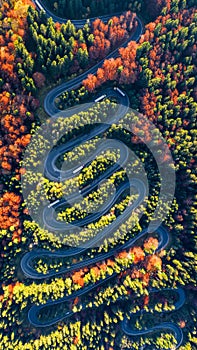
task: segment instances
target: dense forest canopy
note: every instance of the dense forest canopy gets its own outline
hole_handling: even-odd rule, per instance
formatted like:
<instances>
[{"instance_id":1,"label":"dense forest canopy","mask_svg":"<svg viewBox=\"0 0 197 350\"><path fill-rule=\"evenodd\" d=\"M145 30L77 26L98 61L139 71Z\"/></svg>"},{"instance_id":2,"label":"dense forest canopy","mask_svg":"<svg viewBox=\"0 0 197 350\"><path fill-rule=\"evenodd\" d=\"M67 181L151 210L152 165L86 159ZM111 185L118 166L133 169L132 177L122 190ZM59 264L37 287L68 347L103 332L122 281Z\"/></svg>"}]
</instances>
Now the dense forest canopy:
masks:
<instances>
[{"instance_id":1,"label":"dense forest canopy","mask_svg":"<svg viewBox=\"0 0 197 350\"><path fill-rule=\"evenodd\" d=\"M44 2L48 8L54 11L60 16L72 19L78 19L92 17L96 17L100 15L106 15L114 13L128 10L135 11L140 11L143 5L144 0L129 0L121 1L111 0L113 1L105 0L59 0L55 1L55 0L50 1L46 0Z\"/></svg>"},{"instance_id":2,"label":"dense forest canopy","mask_svg":"<svg viewBox=\"0 0 197 350\"><path fill-rule=\"evenodd\" d=\"M1 3L0 56L0 104L2 137L0 143L1 178L0 221L1 225L0 238L0 301L1 317L0 348L20 350L30 349L109 350L150 348L163 349L173 349L176 344L175 334L161 329L155 334L149 334L142 337L127 337L122 331L121 322L132 312L131 326L138 330L152 327L170 319L183 333L183 342L179 350L192 350L197 348L196 328L197 308L196 260L197 256L196 217L196 196L195 192L196 172L197 60L197 14L194 0L97 1L81 0L45 2L52 9L61 16L80 18L126 10L123 15L114 17L105 24L100 18L78 30L69 20L62 24L56 23L43 12L39 12L30 0L14 0ZM131 107L142 114L159 129L174 159L176 175L176 190L174 199L164 224L170 235L170 243L166 250L156 253L160 236L155 232L140 240L131 248L120 250L111 257L69 273L64 271L71 265L106 253L131 239L148 226L158 201L160 189L160 176L154 159L150 151L137 135L142 131L144 140L150 140L149 128L139 113L126 114L124 121L129 127L133 117L136 123L136 134L124 131L114 125L91 143L87 142L64 154L57 161L57 166L63 162L74 164L84 160L84 154L89 154L103 138L114 138L126 144L140 159L129 169L138 174L140 161L146 170L151 189L140 220L135 216L121 227L113 239L106 241L97 249L90 249L80 256L73 256L67 259L50 259L39 255L31 264L37 273L46 275L50 270L61 271L58 276L34 281L24 276L20 264L24 253L39 249L54 250L65 248L65 243L34 221L29 214L28 207L37 213L46 198L51 202L61 199L64 194L68 195L74 190L88 185L117 161L118 155L116 151L102 153L76 177L62 182L50 180L39 172L39 160L50 145L38 131L43 122L48 120L43 107L43 99L52 88L79 75L102 59L126 40L136 28L136 15L139 11L147 24L138 43L132 41L124 48L120 48L118 57L105 60L96 73L90 75L74 90L65 91L56 101L56 105L62 109L90 100L107 88L119 87L128 95ZM67 130L59 141L60 145L90 130L91 126L84 128L83 121L101 123L111 109L116 113L117 100L104 99L101 104L103 114L97 105L90 110L70 118L60 118L54 126L52 137L57 137L62 130ZM100 282L110 276L114 278L81 298L76 298L56 309L52 308L39 316L43 322L57 314L73 311L73 317L46 329L33 328L26 317L33 303L46 303L49 299L58 300L66 294L71 295L77 291ZM123 168L111 175L107 184L94 189L82 202L69 207L60 208L56 216L60 222L77 220L86 217L93 206L103 204L100 199L102 194L128 180ZM87 237L113 223L136 196L125 191L109 211L99 220L90 224L85 232ZM173 311L178 298L172 291L181 286L186 293L186 302L180 310ZM34 136L38 134L34 144L41 150L37 156L33 146L27 163L23 162L24 152ZM21 177L25 186L30 189L27 203L22 196ZM157 299L151 295L150 288L161 289ZM167 153L162 153L160 159L162 164L168 161ZM143 310L143 317L138 317L139 310ZM80 127L75 128L77 119ZM170 312L164 316L161 311Z\"/></svg>"}]
</instances>

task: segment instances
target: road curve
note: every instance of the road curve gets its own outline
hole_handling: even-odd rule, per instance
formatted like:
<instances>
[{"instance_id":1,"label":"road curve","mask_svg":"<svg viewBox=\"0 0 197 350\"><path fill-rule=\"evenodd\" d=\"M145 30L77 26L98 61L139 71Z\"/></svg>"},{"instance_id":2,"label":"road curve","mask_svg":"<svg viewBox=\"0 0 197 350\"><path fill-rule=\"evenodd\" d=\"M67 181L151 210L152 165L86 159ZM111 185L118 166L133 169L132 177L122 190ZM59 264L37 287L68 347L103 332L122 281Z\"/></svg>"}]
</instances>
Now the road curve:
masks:
<instances>
[{"instance_id":1,"label":"road curve","mask_svg":"<svg viewBox=\"0 0 197 350\"><path fill-rule=\"evenodd\" d=\"M146 330L146 329L139 331L137 331L133 330L126 326L122 327L123 332L127 335L130 336L142 336L148 334L146 335L153 333L157 331L165 330L169 330L173 332L176 340L177 342L176 347L173 349L178 349L182 343L183 341L183 333L180 327L175 324L176 323L170 322L164 322L159 325Z\"/></svg>"},{"instance_id":2,"label":"road curve","mask_svg":"<svg viewBox=\"0 0 197 350\"><path fill-rule=\"evenodd\" d=\"M91 291L117 276L119 274L114 272L114 274L94 284L81 289L75 292L71 295L66 296L56 301L50 299L45 305L35 305L30 308L28 315L29 322L34 326L39 327L48 327L58 322L66 319L72 316L73 312L69 312L64 315L59 316L51 320L49 320L44 323L40 322L38 316L40 311L47 307L61 304L63 302L67 302L81 296L86 294ZM82 268L103 260L123 250L131 248L137 241L147 235L147 231L146 229L141 232L134 238L131 239L126 243L118 248L116 248L107 253L102 254L98 257L81 262L73 265L68 269L64 270L64 272L71 272L77 269L81 269ZM159 245L156 251L158 253L168 245L169 240L169 236L168 232L165 228L161 226L157 232L159 236ZM41 251L41 255L40 253L35 251L30 257L31 259L36 256L59 257L66 257L68 252L59 252L53 253L45 251ZM46 275L40 274L35 270L34 272L29 270L29 277L39 279L44 277L46 278ZM29 265L29 261L27 265L27 258L23 261L25 268ZM48 275L47 277L51 277L59 273L54 272ZM63 271L60 272L62 275Z\"/></svg>"},{"instance_id":3,"label":"road curve","mask_svg":"<svg viewBox=\"0 0 197 350\"><path fill-rule=\"evenodd\" d=\"M126 250L130 248L140 239L144 237L148 234L148 230L144 228L144 230L124 244L94 258L88 259L78 263L72 264L72 266L68 268L62 269L58 272L51 270L46 274L40 273L32 267L32 261L41 256L51 258L65 258L79 255L85 252L86 248L75 248L63 251L59 251L53 252L45 250L33 250L24 255L21 261L21 267L23 272L27 277L35 280L39 280L53 277L62 274L74 271L98 262L108 258L114 255L123 250ZM158 249L155 251L158 252L162 249L166 248L169 242L169 235L167 230L161 225L157 232L159 236L159 244Z\"/></svg>"},{"instance_id":4,"label":"road curve","mask_svg":"<svg viewBox=\"0 0 197 350\"><path fill-rule=\"evenodd\" d=\"M76 140L72 141L68 144L56 148L50 152L45 162L45 174L50 180L55 181L68 178L70 174L69 172L65 173L60 172L55 165L55 160L63 153L74 147L82 141L85 141L102 132L107 129L110 125L99 125L97 129L92 131L92 135L84 135ZM96 72L98 66L101 66L104 61L103 59L99 64L93 67L87 72L72 80L67 83L63 84L49 92L45 99L44 104L45 110L51 117L59 111L58 115L61 115L61 111L56 108L54 102L57 96L67 89L75 88L77 83L79 85L88 74ZM139 195L137 200L128 208L124 212L116 221L103 231L92 241L89 243L95 244L118 224L130 216L132 211L139 206L145 197L146 193L145 185L137 179L133 179L129 186L137 188ZM129 107L129 100L128 95L122 96L116 91L112 89L106 89L105 93L107 97L114 96L122 102L113 118L112 122L115 123L125 115ZM46 207L43 213L43 221L46 228L49 229L58 231L64 229L62 223L57 221L54 216L55 209L59 207L54 204L49 207ZM32 255L32 251L23 257L21 263L21 267L25 275L31 278L35 278L35 272L32 271L31 262L33 258ZM140 38L143 28L141 21L137 17L137 27L132 35L123 45L126 46L130 40L137 40ZM126 147L123 147L123 144L119 142L121 146L120 148L122 157L119 166L123 165L129 156L126 152ZM96 187L102 179L100 178L94 183L92 183L90 188L81 191L81 195L86 195ZM90 247L86 245L85 248L69 250L69 254L80 254ZM116 191L116 196L111 204L115 202L124 189L128 188L128 184L123 184L123 187ZM71 113L82 111L78 107L64 112L64 117L69 117ZM116 163L115 166L111 168L104 174L105 178L110 176L114 171L118 170ZM58 20L54 15L45 9L47 15L52 17L54 20ZM111 53L109 57L116 57L118 54L118 49ZM77 26L83 26L86 21L82 20L83 21L77 21ZM35 2L39 8L42 3L37 0ZM98 218L98 212L97 215L91 217L91 221ZM103 16L103 20L107 20L112 16ZM75 201L78 198L76 193L74 197ZM66 203L65 201L61 201L61 205ZM107 207L102 210L106 213Z\"/></svg>"},{"instance_id":5,"label":"road curve","mask_svg":"<svg viewBox=\"0 0 197 350\"><path fill-rule=\"evenodd\" d=\"M68 21L69 19L64 18L56 15L51 11L49 10L45 4L43 4L41 0L34 0L34 2L38 9L39 10L43 9L44 10L47 17L52 17L55 22L64 23ZM72 24L73 23L77 28L80 28L86 24L88 20L89 21L92 22L99 17L93 17L91 18L79 20L70 20ZM111 19L112 15L104 15L100 17L104 22L109 21L107 20ZM118 15L121 13L116 13L113 15Z\"/></svg>"},{"instance_id":6,"label":"road curve","mask_svg":"<svg viewBox=\"0 0 197 350\"><path fill-rule=\"evenodd\" d=\"M118 48L112 52L97 64L82 74L75 78L51 90L47 95L44 101L44 108L48 115L53 116L58 113L61 112L55 105L55 99L60 95L67 90L67 91L75 89L79 87L84 79L86 79L89 74L94 74L97 72L98 68L101 68L103 64L106 59L115 58L119 56L119 48ZM141 21L138 17L137 20L137 28L136 28L134 33L132 33L130 37L120 46L122 47L126 47L130 41L135 41L137 42L141 36L143 32L143 26ZM124 105L123 101L121 101L121 104ZM77 113L77 108L76 111Z\"/></svg>"},{"instance_id":7,"label":"road curve","mask_svg":"<svg viewBox=\"0 0 197 350\"><path fill-rule=\"evenodd\" d=\"M73 168L68 171L61 171L56 167L55 163L58 157L62 154L69 151L76 146L80 145L80 143L88 141L104 132L113 124L119 121L125 116L129 109L129 100L128 95L122 96L115 90L111 88L107 88L105 91L106 98L114 97L117 99L118 103L117 109L111 118L110 118L104 123L100 123L87 134L83 134L82 136L78 136L77 138L57 147L53 148L48 155L45 162L45 175L52 181L62 181L67 179L73 177L73 173L76 168ZM76 107L63 112L63 117L67 118L74 114L81 112L94 106L96 102L94 102L83 105L81 108ZM120 145L122 151L126 151L123 147L124 144L119 141L115 141ZM104 150L102 145L101 149L96 150L95 156L97 156L99 152L98 151ZM62 113L60 110L57 116L57 119ZM94 157L92 157L86 161L88 162ZM106 142L113 142L104 140L107 147Z\"/></svg>"},{"instance_id":8,"label":"road curve","mask_svg":"<svg viewBox=\"0 0 197 350\"><path fill-rule=\"evenodd\" d=\"M88 247L70 249L66 251L53 253L45 250L32 251L24 255L21 261L21 267L25 275L29 278L38 279L49 278L64 273L79 269L107 258L121 251L131 247L139 239L148 234L146 228L134 238L130 239L127 243L106 253L100 255L92 259L88 259L82 262L77 263L66 269L63 269L58 272L52 270L45 274L37 272L32 266L33 260L39 256L43 256L51 258L57 257L62 258L79 255L85 251ZM119 47L93 67L79 76L57 87L49 92L44 101L44 107L49 116L53 116L58 113L61 115L61 111L55 106L55 99L66 90L76 89L89 74L95 74L98 68L101 67L105 59L114 58L119 55ZM43 324L39 320L38 315L41 310L46 307L62 303L83 295L91 291L99 286L115 277L118 274L114 273L113 275L106 278L91 286L86 287L81 290L76 292L70 296L66 296L58 301L49 301L44 305L33 305L30 309L28 315L29 322L36 327L46 327L72 316L73 312L68 311L66 315L60 316ZM175 324L165 322L148 330L134 331L129 328L128 320L125 318L122 323L122 329L125 334L132 336L148 334L161 329L170 329L175 335L177 342L176 349L180 346L183 340L183 335L181 329ZM138 41L143 31L142 21L136 17L136 27L134 33L120 46L125 47L131 40ZM162 226L156 231L160 237L158 252L166 247L169 241L169 236L167 230ZM48 160L48 164L54 164L51 168L51 174L49 170L50 166L46 167L47 176L52 179L57 181L63 174L58 173L58 169L55 166L55 159L51 156L52 158ZM44 9L47 16L60 23L64 23L66 20L55 15L43 5L41 1L35 0L34 2L39 10ZM180 299L175 305L176 311L185 303L185 295L183 289L177 289ZM52 213L57 208L56 203L46 210L44 216L46 222L54 224L54 221L47 220L49 216L53 217ZM143 184L134 184L139 191L139 202L134 204L134 208L140 203L144 194ZM81 28L88 21L84 20L73 20L72 22L77 28ZM121 103L125 108L129 108L128 97L126 96L127 101L125 102L123 97L121 97ZM100 17L106 23L113 15ZM60 149L55 151L54 157L57 157L61 154ZM81 111L80 108L75 108L75 113ZM123 220L122 215L116 220ZM69 110L66 115L64 111L64 117L69 115ZM97 18L91 18L91 22ZM126 216L126 209L123 214ZM132 208L130 207L129 216ZM151 292L156 293L153 289Z\"/></svg>"},{"instance_id":9,"label":"road curve","mask_svg":"<svg viewBox=\"0 0 197 350\"><path fill-rule=\"evenodd\" d=\"M119 56L119 47L113 51L103 59L91 68L82 74L75 78L67 82L62 84L55 88L50 91L47 95L44 102L44 106L45 110L48 115L53 116L61 111L55 106L55 99L60 95L67 90L75 89L80 86L83 80L86 79L89 74L94 74L97 72L98 68L102 67L103 64L106 59L115 58ZM135 41L137 42L140 38L143 32L143 28L142 21L136 16L136 28L134 28L134 31L124 43L122 43L121 47L126 47L130 41ZM34 2L38 8L38 10L41 5L45 10L47 17L52 17L54 21L56 21L60 23L64 23L68 19L63 19L56 16L49 10L43 5L41 1L35 0ZM72 23L78 28L82 28L87 21L88 20L73 20ZM105 23L111 18L116 15L120 15L121 13L112 14L108 16L104 16L100 17ZM90 21L93 21L97 18L91 18ZM80 111L76 109L76 113Z\"/></svg>"},{"instance_id":10,"label":"road curve","mask_svg":"<svg viewBox=\"0 0 197 350\"><path fill-rule=\"evenodd\" d=\"M75 221L71 223L62 222L58 221L55 217L55 209L63 205L67 204L67 201L63 199L57 204L50 207L45 207L43 214L43 219L45 226L47 229L57 233L59 232L66 233L67 231L79 228L82 226L85 226L97 220L102 216L106 214L109 209L113 206L125 191L125 190L129 189L133 187L137 189L139 194L138 198L135 200L133 204L128 207L129 210L125 209L123 213L112 223L109 228L105 232L105 228L102 232L102 234L98 234L94 239L90 240L85 244L79 244L86 249L92 247L100 241L102 236L104 238L104 232L106 233L106 237L116 228L117 228L119 224L128 218L128 215L131 215L132 211L138 207L143 201L145 197L146 193L146 189L143 185L143 183L136 179L132 180L134 181L127 182L120 185L115 193L109 201L105 204L102 207L99 211L88 215L83 219ZM80 229L75 232L77 233ZM92 192L92 186L91 189Z\"/></svg>"},{"instance_id":11,"label":"road curve","mask_svg":"<svg viewBox=\"0 0 197 350\"><path fill-rule=\"evenodd\" d=\"M174 334L177 342L176 347L177 350L183 342L183 333L181 329L175 323L171 322L165 322L160 324L160 325L147 329L143 329L138 331L131 329L129 325L129 321L126 317L122 322L121 326L124 333L129 336L142 336L140 335L150 334L156 331L163 330L169 330L173 331ZM184 290L182 288L173 289L174 292L176 292L179 296L179 297L178 301L177 301L174 306L176 308L172 311L177 311L184 305L186 298ZM152 293L158 293L162 291L168 291L173 290L169 288L165 288L167 289L159 290L153 289L149 292ZM136 315L144 313L144 310L141 310L134 315ZM172 312L170 311L166 310L162 312L162 314ZM129 316L133 316L132 312ZM147 314L153 315L152 314L152 313L146 313Z\"/></svg>"}]
</instances>

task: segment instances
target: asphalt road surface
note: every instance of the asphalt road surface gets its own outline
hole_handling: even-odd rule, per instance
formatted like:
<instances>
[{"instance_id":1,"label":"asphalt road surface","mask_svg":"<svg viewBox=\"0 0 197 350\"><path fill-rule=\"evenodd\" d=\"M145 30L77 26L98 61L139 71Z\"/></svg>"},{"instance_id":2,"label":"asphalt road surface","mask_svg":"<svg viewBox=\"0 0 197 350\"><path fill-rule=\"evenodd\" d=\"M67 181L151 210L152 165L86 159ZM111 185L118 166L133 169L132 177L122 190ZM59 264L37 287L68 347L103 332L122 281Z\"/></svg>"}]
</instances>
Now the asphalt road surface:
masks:
<instances>
[{"instance_id":1,"label":"asphalt road surface","mask_svg":"<svg viewBox=\"0 0 197 350\"><path fill-rule=\"evenodd\" d=\"M146 236L148 232L145 229L136 236L121 246L117 247L109 252L99 255L94 258L79 262L59 271L50 270L47 274L40 273L33 268L33 260L39 257L58 258L63 258L80 255L90 247L88 245L81 248L73 248L62 251L52 252L44 250L34 250L24 255L21 261L21 269L28 278L38 280L54 277L67 272L71 272L96 263L112 256L123 250L130 248L141 238ZM72 316L74 312L70 311L63 315L58 315L54 318L43 323L39 319L39 313L45 308L50 310L50 306L58 305L64 302L68 302L88 293L114 278L118 274L114 274L94 284L84 288L70 295L56 301L50 300L45 305L33 305L30 309L28 315L29 322L36 327L47 327ZM108 204L102 208L100 212L87 217L83 222L76 222L76 225L86 225L104 214L108 211L109 207L113 205L126 189L131 186L135 187L138 191L138 199L120 215L114 223L107 228L107 231L119 223L127 219L135 208L144 200L146 193L145 185L139 179L134 179L132 184L127 182L122 185ZM55 181L69 178L73 176L73 171L78 169L71 169L62 173L55 165L55 160L62 154L79 144L92 138L105 130L106 126L102 125L97 130L93 130L91 135L83 135L81 139L66 144L56 148L50 153L45 163L45 174L50 180ZM67 82L62 84L49 92L44 101L44 107L49 116L53 116L58 113L62 114L55 105L55 99L60 95L67 90L75 89L80 86L82 82L90 73L95 74L98 68L101 67L105 59L114 58L119 55L119 47L104 59L84 73L77 77ZM163 323L147 330L134 331L130 328L128 319L126 317L121 324L123 332L130 336L139 336L151 333L160 330L169 330L173 332L177 341L176 349L180 346L183 340L183 335L181 329L173 323ZM47 229L55 229L60 230L65 229L64 225L56 220L54 214L56 209L61 205L66 204L64 198L62 201L52 204L44 210L43 217ZM143 31L143 26L141 20L137 18L136 26L134 31L131 35L121 46L125 48L130 41L138 41ZM169 236L168 232L164 227L160 226L157 232L160 238L157 252L166 248L169 242ZM120 103L123 107L118 112L115 117L114 122L126 114L129 107L129 100L126 94L123 96L119 94ZM42 2L35 0L38 10L44 9L47 16L60 23L66 22L67 20L56 16L45 7ZM185 292L180 288L175 290L179 295L179 299L175 306L175 311L182 307L185 301ZM127 158L126 148L120 143L120 167ZM86 20L71 21L77 28L81 28L86 22ZM81 194L85 196L97 186L100 179ZM104 93L108 96L113 95L117 97L118 92L108 88ZM106 23L113 15L99 17ZM114 167L110 168L108 176L118 169ZM106 233L104 229L100 234L99 239L104 238ZM75 107L75 113L81 111L81 107ZM71 112L67 111L63 115L68 118ZM99 240L96 236L90 246ZM98 149L94 156L96 156L102 150ZM77 199L78 194L74 194L73 199ZM159 291L151 290L151 294ZM113 147L113 144L110 145L106 144L105 146ZM95 18L90 19L92 22Z\"/></svg>"}]
</instances>

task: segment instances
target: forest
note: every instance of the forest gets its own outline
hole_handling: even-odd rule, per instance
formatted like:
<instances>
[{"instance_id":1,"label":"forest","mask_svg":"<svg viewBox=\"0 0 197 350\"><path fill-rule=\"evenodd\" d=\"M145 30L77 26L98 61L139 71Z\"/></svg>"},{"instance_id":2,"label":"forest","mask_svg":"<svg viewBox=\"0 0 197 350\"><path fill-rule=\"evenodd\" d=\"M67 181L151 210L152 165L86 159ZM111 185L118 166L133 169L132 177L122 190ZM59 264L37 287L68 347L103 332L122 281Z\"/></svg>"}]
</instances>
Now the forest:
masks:
<instances>
[{"instance_id":1,"label":"forest","mask_svg":"<svg viewBox=\"0 0 197 350\"><path fill-rule=\"evenodd\" d=\"M102 350L131 349L175 349L177 344L176 334L166 329L140 336L125 335L121 326L126 318L131 328L138 331L151 328L166 322L173 322L184 335L179 350L192 350L197 348L196 325L197 310L196 279L197 268L196 203L195 185L196 181L197 89L197 15L195 0L153 0L116 2L107 0L100 1L78 0L73 1L59 0L51 2L45 0L44 4L57 15L68 18L63 24L55 22L29 0L10 0L1 4L0 100L1 122L0 163L2 177L0 207L0 241L1 247L0 304L1 314L0 349L98 349ZM55 182L40 171L40 163L57 139L56 149L92 130L92 124L105 123L110 115L117 112L118 99L107 97L101 103L91 106L89 110L77 113L69 118L64 118L64 114L52 124L52 135L46 135L50 122L43 105L44 98L51 89L75 78L89 70L101 60L102 64L95 72L85 77L79 86L63 92L55 100L55 105L62 111L68 107L91 101L105 90L119 87L128 95L132 112L128 112L120 121L119 125L113 124L93 139L62 154L55 163L58 169L65 164L71 168L84 161L105 140L112 138L124 143L137 157L135 162L115 170L106 183L94 188L81 202L57 207L56 222L63 223L87 219L89 213L103 205L113 193L114 188L124 187L121 194L103 216L85 226L80 235L58 236L35 220L46 203L52 203L87 187L111 169L121 156L115 149L103 151L75 177ZM154 158L143 139L148 142L150 137L149 130L141 115L145 116L159 131L164 139L173 158L176 175L176 191L171 207L163 202L163 210L170 211L162 224L169 233L170 241L166 249L159 250L159 229L138 239L133 247L120 248L148 227L158 202L160 190L160 175ZM140 217L136 212L115 231L113 236L103 240L99 247L92 247L75 256L61 257L36 256L31 262L31 267L38 279L33 280L23 273L21 262L26 253L44 249L51 252L69 250L72 241L79 245L115 223L125 210L137 197L136 190L130 194L126 186L128 175L137 176L143 167L146 171L150 189L146 203L141 203L138 210L144 214ZM46 304L46 313L40 312L39 321L44 322L71 311L72 316L49 327L39 328L31 325L27 316L33 304ZM99 18L87 23L81 28L77 28L70 20L111 14L121 12L106 22ZM137 15L142 18L145 28L138 42L131 40L125 47L121 46L130 38L137 28ZM177 288L182 288L186 296L185 304L177 311L174 305L179 301L176 292ZM52 308L47 307L48 300L57 301L66 296L73 296L69 302L63 302ZM160 162L165 165L169 161L167 152L160 155ZM87 265L69 272L70 267L91 260ZM105 58L118 47L118 57ZM76 294L86 288L91 291L76 298ZM128 131L134 118L136 130ZM153 288L159 291L156 299L151 292ZM42 134L42 124L47 126ZM98 260L105 253L107 258ZM128 129L123 129L121 125L128 125ZM153 139L153 149L157 146ZM26 199L23 191L28 191Z\"/></svg>"},{"instance_id":2,"label":"forest","mask_svg":"<svg viewBox=\"0 0 197 350\"><path fill-rule=\"evenodd\" d=\"M54 1L45 0L44 4L51 10L55 13L61 17L65 17L71 19L76 19L96 17L102 15L109 15L107 14L122 12L126 10L130 10L133 12L138 11L139 13L143 5L143 1L137 1L139 0L133 1L127 0L123 2L118 2L114 0L109 2L108 0L98 0L100 1L94 0L93 1L87 0L73 0L75 1L67 0L60 0Z\"/></svg>"}]
</instances>

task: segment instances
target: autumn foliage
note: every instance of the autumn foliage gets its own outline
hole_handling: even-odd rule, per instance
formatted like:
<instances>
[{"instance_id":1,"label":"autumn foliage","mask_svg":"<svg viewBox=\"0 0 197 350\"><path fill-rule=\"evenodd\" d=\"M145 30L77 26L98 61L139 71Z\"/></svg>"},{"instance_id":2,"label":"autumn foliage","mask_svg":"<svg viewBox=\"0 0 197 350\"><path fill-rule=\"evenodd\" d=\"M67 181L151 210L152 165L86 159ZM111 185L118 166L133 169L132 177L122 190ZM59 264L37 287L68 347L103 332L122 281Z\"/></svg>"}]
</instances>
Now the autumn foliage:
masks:
<instances>
[{"instance_id":1,"label":"autumn foliage","mask_svg":"<svg viewBox=\"0 0 197 350\"><path fill-rule=\"evenodd\" d=\"M21 87L20 80L18 76L16 66L19 61L16 57L16 53L15 46L18 40L25 37L27 26L26 20L28 8L31 2L27 0L15 0L11 6L4 2L1 7L3 32L2 30L0 37L1 46L0 57L0 102L1 126L0 155L0 174L3 178L12 174L16 180L20 180L20 162L22 153L30 141L31 137L29 132L31 124L34 119L33 113L38 106L38 101L28 93ZM11 190L6 188L5 183L0 188L3 194L0 201L0 219L1 229L11 231L12 242L20 242L22 233L22 224L20 216L20 212L22 199L20 194L15 193ZM1 242L3 247L6 246L10 238L6 236Z\"/></svg>"},{"instance_id":2,"label":"autumn foliage","mask_svg":"<svg viewBox=\"0 0 197 350\"><path fill-rule=\"evenodd\" d=\"M9 228L10 226L19 227L19 209L21 200L19 196L8 192L4 194L0 201L1 208L0 209L0 223L2 228L5 229Z\"/></svg>"},{"instance_id":3,"label":"autumn foliage","mask_svg":"<svg viewBox=\"0 0 197 350\"><path fill-rule=\"evenodd\" d=\"M151 237L145 241L144 246L145 251L149 251L147 252L155 250L158 248L158 240L152 237Z\"/></svg>"},{"instance_id":4,"label":"autumn foliage","mask_svg":"<svg viewBox=\"0 0 197 350\"><path fill-rule=\"evenodd\" d=\"M139 43L131 42L126 47L119 50L119 57L105 60L95 75L90 75L83 83L85 88L91 92L109 81L120 84L130 97L135 95L137 101L140 118L136 118L130 139L133 147L141 151L140 155L148 157L143 148L143 142L151 142L151 131L147 120L151 121L161 132L167 143L165 149L160 149L160 160L163 164L168 161L168 148L172 151L177 173L177 189L172 207L166 222L172 234L169 243L174 245L174 249L156 254L159 243L156 238L150 237L140 246L131 247L95 264L73 272L37 283L32 283L26 278L23 283L16 282L19 275L14 266L15 262L18 268L24 250L35 248L34 244L43 244L44 249L50 249L54 251L57 247L51 239L47 240L45 231L24 230L25 224L22 215L28 214L28 210L22 206L22 198L19 184L20 176L25 170L20 168L20 162L24 151L31 139L30 131L39 102L33 95L36 90L26 89L26 79L22 85L23 75L32 62L32 69L28 77L38 89L43 87L47 80L46 72L50 71L51 77L64 77L71 73L77 73L102 59L126 39L136 27L135 15L128 13L123 16L112 18L106 25L98 19L90 26L78 31L70 24L53 24L51 20L42 21L44 15L32 10L31 21L35 52L28 52L30 30L27 36L27 10L30 0L13 0L11 5L9 1L2 4L1 24L3 29L0 36L0 105L2 138L0 142L0 159L1 173L4 183L0 188L2 195L0 202L0 223L2 228L0 262L2 269L2 280L7 282L1 284L0 301L2 309L2 330L0 348L22 347L29 348L46 346L76 348L84 345L87 339L98 347L113 349L119 338L120 322L128 312L128 304L133 302L135 307L140 293L143 307L149 304L148 290L151 285L157 288L189 284L188 293L195 292L195 284L196 238L194 228L194 217L196 213L194 206L195 154L194 147L196 106L195 102L197 98L196 77L197 51L195 21L196 15L194 9L185 7L189 0L144 0L154 22L147 24ZM44 333L29 326L26 321L22 323L23 318L27 320L28 309L34 303L44 303L49 299L55 300L64 295L70 295L86 285L94 284L111 275L112 280L91 292L91 305L95 296L99 296L97 305L86 314L84 308L78 310L83 298L74 297L68 308L75 309L77 313L71 321L61 322L55 328ZM192 305L189 323L181 316L179 324L189 335L193 347L195 343L195 328L188 329L196 320L196 314ZM60 270L66 262L60 259L60 263L44 260L37 268ZM150 178L151 185L155 186L154 191L150 193L156 203L158 182L153 168ZM148 208L140 222L140 226L144 227L151 216L148 216L151 203L148 199ZM81 261L81 257L72 257L68 262L68 266ZM94 250L85 256L95 256L98 251ZM123 301L125 296L129 302L118 304L119 298ZM34 70L39 61L39 71ZM160 258L164 256L164 265ZM183 345L189 348L188 342ZM106 308L100 306L108 304ZM172 317L176 320L176 314Z\"/></svg>"},{"instance_id":5,"label":"autumn foliage","mask_svg":"<svg viewBox=\"0 0 197 350\"><path fill-rule=\"evenodd\" d=\"M82 287L84 286L84 282L83 277L84 273L83 270L81 270L76 272L75 272L72 277L73 282L80 285Z\"/></svg>"},{"instance_id":6,"label":"autumn foliage","mask_svg":"<svg viewBox=\"0 0 197 350\"><path fill-rule=\"evenodd\" d=\"M18 243L20 241L20 237L22 233L22 231L21 227L22 227L19 215L21 202L21 196L17 195L12 192L5 192L1 198L0 201L0 227L5 230L10 229L12 233L12 240L13 240L17 239ZM2 245L6 245L6 241L2 240Z\"/></svg>"},{"instance_id":7,"label":"autumn foliage","mask_svg":"<svg viewBox=\"0 0 197 350\"><path fill-rule=\"evenodd\" d=\"M136 55L137 43L131 41L126 48L121 48L119 51L121 56L115 59L113 58L104 61L102 68L99 68L96 75L90 74L83 82L83 84L88 91L93 92L97 88L104 83L108 81L116 81L120 83L134 83L137 78L137 72L136 70L137 66L135 61Z\"/></svg>"},{"instance_id":8,"label":"autumn foliage","mask_svg":"<svg viewBox=\"0 0 197 350\"><path fill-rule=\"evenodd\" d=\"M136 24L136 15L128 11L123 15L119 17L114 17L106 24L101 21L103 20L97 19L92 23L92 31L94 38L93 46L90 47L89 55L91 60L96 60L101 59L108 55L111 50L120 45L120 43L126 40L129 36Z\"/></svg>"},{"instance_id":9,"label":"autumn foliage","mask_svg":"<svg viewBox=\"0 0 197 350\"><path fill-rule=\"evenodd\" d=\"M147 271L155 271L160 270L162 266L162 262L161 258L155 255L150 255L152 256L147 257L146 263Z\"/></svg>"},{"instance_id":10,"label":"autumn foliage","mask_svg":"<svg viewBox=\"0 0 197 350\"><path fill-rule=\"evenodd\" d=\"M24 36L24 32L26 28L26 20L27 10L30 3L29 1L16 1L12 10L5 2L2 7L3 19L4 27L7 27L5 34L0 36L1 44L2 44L0 56L1 79L0 106L1 117L2 137L0 147L0 153L1 173L8 174L16 167L20 160L21 153L28 144L30 140L30 136L28 132L28 123L33 120L33 111L37 105L36 100L22 90L16 71L16 67L17 61L15 55L15 42L19 37ZM8 22L7 18L11 18L12 20Z\"/></svg>"},{"instance_id":11,"label":"autumn foliage","mask_svg":"<svg viewBox=\"0 0 197 350\"><path fill-rule=\"evenodd\" d=\"M91 92L110 80L122 84L126 90L130 90L138 101L139 111L145 116L139 118L133 127L131 141L136 145L151 141L151 130L146 122L147 118L158 127L165 139L167 146L172 153L177 169L177 176L181 197L179 212L174 215L177 229L181 231L185 237L185 244L188 240L187 234L188 230L194 235L195 230L193 224L195 208L191 206L194 201L192 188L189 196L187 189L192 187L196 179L195 170L195 136L196 122L195 118L197 109L196 104L197 99L196 78L197 51L196 38L196 10L192 7L188 7L176 1L165 0L157 1L146 1L146 5L153 9L155 13L159 13L162 6L166 6L164 13L146 26L138 44L132 42L125 48L120 49L120 58L105 60L103 66L97 70L97 74L88 76L83 83L86 89ZM167 148L162 150L160 157L161 163L166 163L170 160ZM143 129L143 138L137 137ZM187 2L193 4L193 0ZM131 108L133 102L131 99ZM183 194L181 189L185 190Z\"/></svg>"},{"instance_id":12,"label":"autumn foliage","mask_svg":"<svg viewBox=\"0 0 197 350\"><path fill-rule=\"evenodd\" d=\"M132 279L138 278L142 279L144 285L148 285L150 274L155 271L162 268L162 262L160 258L156 255L146 255L143 248L153 247L158 247L158 239L150 237L149 239L144 242L143 247L137 246L132 247L127 251L122 251L118 253L115 257L102 262L98 262L95 266L88 268L88 267L75 272L72 275L72 279L74 283L80 285L82 288L84 285L84 278L85 274L89 271L94 277L97 281L102 275L102 271L106 271L109 267L115 270L116 263L116 259L124 261L132 259L133 265L137 265L141 263L145 267L148 269L146 275L139 271L138 267L133 267L131 275ZM124 276L128 272L124 271L119 277ZM74 303L75 305L76 301L75 299Z\"/></svg>"}]
</instances>

